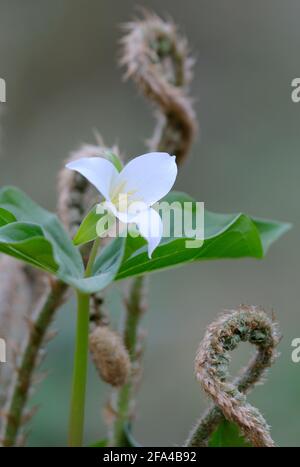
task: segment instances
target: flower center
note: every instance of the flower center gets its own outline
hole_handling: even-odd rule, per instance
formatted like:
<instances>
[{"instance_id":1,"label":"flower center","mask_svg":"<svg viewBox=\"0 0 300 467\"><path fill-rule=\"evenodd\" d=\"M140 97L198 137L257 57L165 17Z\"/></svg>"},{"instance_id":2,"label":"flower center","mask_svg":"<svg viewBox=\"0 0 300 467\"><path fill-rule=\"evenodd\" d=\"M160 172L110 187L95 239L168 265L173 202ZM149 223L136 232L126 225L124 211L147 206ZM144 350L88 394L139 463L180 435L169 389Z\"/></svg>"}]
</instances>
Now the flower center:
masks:
<instances>
[{"instance_id":1,"label":"flower center","mask_svg":"<svg viewBox=\"0 0 300 467\"><path fill-rule=\"evenodd\" d=\"M142 200L134 196L137 192L139 190L128 190L128 191L125 189L127 182L126 180L123 180L113 188L110 196L111 200L111 201L119 212L126 212L128 209L131 203L136 202L142 201Z\"/></svg>"}]
</instances>

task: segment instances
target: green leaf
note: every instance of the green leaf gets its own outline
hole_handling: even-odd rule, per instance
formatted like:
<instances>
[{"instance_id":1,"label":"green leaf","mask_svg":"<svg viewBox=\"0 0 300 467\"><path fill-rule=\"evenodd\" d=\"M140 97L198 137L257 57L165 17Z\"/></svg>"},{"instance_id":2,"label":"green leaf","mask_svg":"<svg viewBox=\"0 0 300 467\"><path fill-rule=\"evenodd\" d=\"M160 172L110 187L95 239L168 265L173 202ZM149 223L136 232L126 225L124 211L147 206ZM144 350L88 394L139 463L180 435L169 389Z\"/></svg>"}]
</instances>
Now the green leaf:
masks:
<instances>
[{"instance_id":1,"label":"green leaf","mask_svg":"<svg viewBox=\"0 0 300 467\"><path fill-rule=\"evenodd\" d=\"M108 441L107 439L103 439L101 440L96 442L91 444L91 445L87 446L90 447L107 447L108 445Z\"/></svg>"},{"instance_id":2,"label":"green leaf","mask_svg":"<svg viewBox=\"0 0 300 467\"><path fill-rule=\"evenodd\" d=\"M96 213L96 204L86 216L82 222L76 234L73 239L73 244L79 246L94 240L97 236L96 225L100 217L100 215Z\"/></svg>"},{"instance_id":3,"label":"green leaf","mask_svg":"<svg viewBox=\"0 0 300 467\"><path fill-rule=\"evenodd\" d=\"M21 191L12 187L7 187L0 190L0 204L1 208L7 211L15 218L17 222L12 222L6 226L0 227L1 240L1 250L16 257L47 271L55 272L61 277L74 276L80 278L83 274L83 265L81 257L78 251L73 245L57 216L45 210L35 203ZM25 255L20 258L20 254Z\"/></svg>"},{"instance_id":4,"label":"green leaf","mask_svg":"<svg viewBox=\"0 0 300 467\"><path fill-rule=\"evenodd\" d=\"M128 237L123 262L117 275L116 280L147 273L166 268L172 267L189 262L202 260L232 258L232 259L246 257L263 258L272 243L289 230L290 224L273 221L262 220L250 217L244 214L217 214L205 210L205 229L204 242L202 248L186 248L186 238L177 238L173 235L169 238L164 238L153 254L151 259L148 258L146 242L141 237L136 238ZM187 194L172 192L164 200L171 203L175 201L182 204L187 201L195 202Z\"/></svg>"},{"instance_id":5,"label":"green leaf","mask_svg":"<svg viewBox=\"0 0 300 467\"><path fill-rule=\"evenodd\" d=\"M74 245L79 246L87 243L92 241L96 239L98 235L96 229L97 225L101 219L102 222L102 230L103 236L106 231L105 226L109 220L110 215L106 212L102 214L97 214L97 206L96 204L86 216L82 222L73 240ZM99 232L99 226L98 229Z\"/></svg>"},{"instance_id":6,"label":"green leaf","mask_svg":"<svg viewBox=\"0 0 300 467\"><path fill-rule=\"evenodd\" d=\"M108 285L114 278L120 266L124 254L125 238L119 238L101 252L95 263L93 277L84 278L84 267L79 250L75 247L65 231L57 216L40 207L22 192L15 188L9 187L0 190L0 214L1 218L0 231L0 252L13 256L34 266L54 274L66 283L85 293L92 293L100 290Z\"/></svg>"},{"instance_id":7,"label":"green leaf","mask_svg":"<svg viewBox=\"0 0 300 467\"><path fill-rule=\"evenodd\" d=\"M15 188L5 188L0 191L0 252L8 254L49 272L56 274L60 279L85 293L93 293L107 286L114 278L120 279L198 260L247 257L262 258L272 243L291 227L287 224L271 221L252 219L244 214L232 215L217 214L206 211L205 216L205 239L202 248L186 248L185 242L188 238L176 238L172 231L170 238L164 239L154 253L152 259L148 258L146 241L140 237L117 238L112 242L100 254L95 263L92 277L84 278L84 267L81 256L78 250L72 243L60 222L56 216L40 207L23 193ZM178 193L170 193L166 199L170 202L176 201L182 203L192 199L186 195Z\"/></svg>"},{"instance_id":8,"label":"green leaf","mask_svg":"<svg viewBox=\"0 0 300 467\"><path fill-rule=\"evenodd\" d=\"M14 215L8 211L2 208L0 208L0 227L2 226L16 221L16 219Z\"/></svg>"},{"instance_id":9,"label":"green leaf","mask_svg":"<svg viewBox=\"0 0 300 467\"><path fill-rule=\"evenodd\" d=\"M276 241L285 233L292 227L290 223L283 223L275 221L270 220L266 220L255 218L253 220L259 232L261 240L263 246L264 254L266 254L272 244Z\"/></svg>"},{"instance_id":10,"label":"green leaf","mask_svg":"<svg viewBox=\"0 0 300 467\"><path fill-rule=\"evenodd\" d=\"M86 278L81 278L79 279L71 277L67 277L67 282L74 287L86 293L93 293L107 287L114 279L120 267L124 255L125 247L125 238L119 237L113 242L112 242L101 251L95 262L93 269L93 276Z\"/></svg>"},{"instance_id":11,"label":"green leaf","mask_svg":"<svg viewBox=\"0 0 300 467\"><path fill-rule=\"evenodd\" d=\"M233 423L226 420L223 420L213 434L209 442L209 447L251 447L251 444L245 440L241 434L237 425Z\"/></svg>"},{"instance_id":12,"label":"green leaf","mask_svg":"<svg viewBox=\"0 0 300 467\"><path fill-rule=\"evenodd\" d=\"M34 266L49 272L54 273L59 269L54 257L51 244L44 238L42 230L35 224L16 222L14 222L0 228L0 252L13 256L18 259L26 262Z\"/></svg>"}]
</instances>

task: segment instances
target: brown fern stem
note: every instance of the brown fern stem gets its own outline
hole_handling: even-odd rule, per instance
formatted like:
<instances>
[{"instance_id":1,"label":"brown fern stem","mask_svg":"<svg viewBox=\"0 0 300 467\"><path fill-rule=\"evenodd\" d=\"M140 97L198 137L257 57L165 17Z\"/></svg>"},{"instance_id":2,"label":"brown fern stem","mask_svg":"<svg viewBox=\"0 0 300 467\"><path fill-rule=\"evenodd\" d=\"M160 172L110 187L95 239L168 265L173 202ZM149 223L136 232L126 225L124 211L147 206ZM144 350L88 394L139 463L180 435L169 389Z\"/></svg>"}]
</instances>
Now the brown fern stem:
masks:
<instances>
[{"instance_id":1,"label":"brown fern stem","mask_svg":"<svg viewBox=\"0 0 300 467\"><path fill-rule=\"evenodd\" d=\"M22 263L9 256L1 256L0 261L0 327L1 337L5 338L7 345L7 363L4 365L0 365L0 403L1 409L6 406L8 402L8 398L11 392L12 383L16 378L16 371L17 362L21 349L21 343L26 342L29 330L28 322L30 322L33 311L43 295L49 290L46 279L46 274L44 275L39 271L33 269L29 266ZM1 410L0 415L0 440L3 432L3 426L6 422L6 418ZM23 416L24 422L30 419L30 412Z\"/></svg>"},{"instance_id":2,"label":"brown fern stem","mask_svg":"<svg viewBox=\"0 0 300 467\"><path fill-rule=\"evenodd\" d=\"M208 327L206 334L198 349L195 361L195 369L196 377L204 390L216 404L199 421L186 442L186 446L197 447L207 447L210 436L224 417L238 425L242 433L254 447L273 447L274 443L271 437L269 427L263 417L258 410L247 402L245 394L257 383L261 381L266 369L270 367L277 355L276 348L280 338L277 325L261 308L241 306L238 310L230 311L224 314ZM256 345L257 352L241 375L233 383L229 382L228 366L230 361L229 351L234 350L240 342L246 342Z\"/></svg>"},{"instance_id":3,"label":"brown fern stem","mask_svg":"<svg viewBox=\"0 0 300 467\"><path fill-rule=\"evenodd\" d=\"M190 57L187 40L179 34L175 24L171 21L165 21L154 14L146 12L142 19L127 23L124 27L126 33L122 40L122 51L121 64L127 68L126 76L133 79L144 96L152 102L157 110L156 114L157 122L155 131L150 143L150 149L156 151L164 151L177 156L177 164L181 164L187 155L189 151L197 130L196 118L191 101L188 94L194 60Z\"/></svg>"},{"instance_id":4,"label":"brown fern stem","mask_svg":"<svg viewBox=\"0 0 300 467\"><path fill-rule=\"evenodd\" d=\"M32 382L33 374L39 359L40 350L44 341L49 326L57 309L60 305L67 286L59 281L53 281L51 285L51 290L42 307L31 320L29 336L22 353L21 361L18 369L15 383L14 383L12 395L5 415L4 433L3 446L8 447L15 445L24 410L28 397L29 392Z\"/></svg>"},{"instance_id":5,"label":"brown fern stem","mask_svg":"<svg viewBox=\"0 0 300 467\"><path fill-rule=\"evenodd\" d=\"M140 378L141 368L141 352L139 352L139 329L140 321L146 309L145 300L145 279L142 275L131 282L130 288L128 296L125 300L125 307L126 311L123 335L124 343L129 355L131 363L131 375L126 384L121 387L117 395L117 406L115 412L115 418L114 422L112 444L115 446L127 446L127 441L126 424L131 423L134 415L134 400L137 384Z\"/></svg>"}]
</instances>

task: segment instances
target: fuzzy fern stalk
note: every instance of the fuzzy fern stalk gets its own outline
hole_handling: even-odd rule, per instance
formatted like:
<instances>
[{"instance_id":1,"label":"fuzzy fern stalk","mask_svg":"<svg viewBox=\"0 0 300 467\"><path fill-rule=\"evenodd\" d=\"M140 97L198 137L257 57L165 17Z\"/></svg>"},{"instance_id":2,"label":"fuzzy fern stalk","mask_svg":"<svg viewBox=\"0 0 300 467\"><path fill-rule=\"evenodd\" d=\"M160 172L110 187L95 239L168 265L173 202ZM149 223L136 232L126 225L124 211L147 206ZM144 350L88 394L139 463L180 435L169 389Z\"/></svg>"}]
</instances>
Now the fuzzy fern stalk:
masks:
<instances>
[{"instance_id":1,"label":"fuzzy fern stalk","mask_svg":"<svg viewBox=\"0 0 300 467\"><path fill-rule=\"evenodd\" d=\"M255 307L241 306L238 310L228 311L208 327L206 334L198 349L195 361L195 369L196 377L204 390L215 404L200 420L190 435L185 446L198 447L206 447L210 437L224 417L238 425L242 433L254 447L273 447L274 443L270 434L270 429L263 417L258 410L247 402L246 395L253 386L261 381L266 371L271 365L277 356L276 348L280 340L280 336L277 323L266 314L261 308ZM229 381L228 367L230 362L230 356L229 352L234 350L242 342L249 342L257 348L255 355L243 372L233 383Z\"/></svg>"},{"instance_id":2,"label":"fuzzy fern stalk","mask_svg":"<svg viewBox=\"0 0 300 467\"><path fill-rule=\"evenodd\" d=\"M151 150L160 151L167 151L171 154L176 155L177 164L181 164L186 157L196 134L197 123L191 100L188 95L194 61L190 55L187 40L179 34L176 26L171 20L165 21L153 13L145 12L144 17L140 20L133 21L125 24L124 29L126 33L122 40L123 45L121 63L127 70L125 76L133 79L144 96L154 104L156 111L157 125L153 136L149 144Z\"/></svg>"},{"instance_id":3,"label":"fuzzy fern stalk","mask_svg":"<svg viewBox=\"0 0 300 467\"><path fill-rule=\"evenodd\" d=\"M127 446L127 427L132 424L135 413L135 397L139 382L141 378L142 366L141 362L143 345L142 344L143 337L139 327L141 319L147 307L146 300L146 282L145 277L141 276L131 282L128 295L124 300L125 310L126 310L123 334L123 340L129 356L131 364L131 372L127 382L120 388L118 393L113 395L112 399L113 417L113 428L110 443L115 446Z\"/></svg>"},{"instance_id":4,"label":"fuzzy fern stalk","mask_svg":"<svg viewBox=\"0 0 300 467\"><path fill-rule=\"evenodd\" d=\"M3 445L6 431L11 420L10 411L12 403L12 398L15 392L15 387L20 380L20 374L19 369L22 356L32 330L34 318L34 312L40 302L41 297L47 292L49 292L49 286L45 275L19 262L12 258L3 256L0 260L0 300L1 304L0 315L0 326L1 332L7 339L7 364L0 367L0 380L1 386L0 399L1 407L4 407L0 415L0 445ZM22 404L19 409L20 413L21 429L30 418L32 410L26 412ZM36 363L40 360L41 354L40 351L36 359ZM24 438L24 433L18 438L18 442ZM32 381L32 385L36 382L36 378ZM52 337L48 334L48 338Z\"/></svg>"},{"instance_id":5,"label":"fuzzy fern stalk","mask_svg":"<svg viewBox=\"0 0 300 467\"><path fill-rule=\"evenodd\" d=\"M133 21L124 25L125 34L122 40L121 64L127 68L125 77L133 79L139 90L155 107L156 127L153 136L149 142L150 150L167 152L176 156L177 164L181 164L187 156L197 131L197 121L189 94L189 87L192 77L192 69L194 61L190 55L187 40L179 34L176 26L171 20L165 21L153 13L145 12L142 19ZM125 303L124 341L131 358L132 365L137 368L130 381L120 389L114 409L115 415L114 434L112 443L117 446L126 445L126 426L132 423L134 416L134 396L141 369L141 344L138 338L140 321L145 308L145 290L144 277L140 276L132 281L128 298Z\"/></svg>"},{"instance_id":6,"label":"fuzzy fern stalk","mask_svg":"<svg viewBox=\"0 0 300 467\"><path fill-rule=\"evenodd\" d=\"M42 306L32 318L30 321L30 330L28 338L20 356L20 363L18 367L16 379L11 390L11 396L8 401L8 407L5 416L6 423L3 424L3 446L9 447L15 444L20 427L24 419L23 416L24 410L29 394L30 388L34 382L33 373L38 364L42 346L47 338L47 331L52 321L57 308L61 305L66 287L63 283L55 280L51 284L51 291L48 295ZM24 421L28 421L27 417Z\"/></svg>"},{"instance_id":7,"label":"fuzzy fern stalk","mask_svg":"<svg viewBox=\"0 0 300 467\"><path fill-rule=\"evenodd\" d=\"M64 225L72 237L75 235L83 219L93 204L97 203L97 193L93 186L83 176L76 172L71 171L64 167L59 173L58 178L58 202L57 211ZM66 162L70 162L81 158L96 157L102 156L108 153L114 153L121 159L119 148L115 145L112 147L107 147L100 135L96 132L96 144L85 144L80 147L70 155Z\"/></svg>"},{"instance_id":8,"label":"fuzzy fern stalk","mask_svg":"<svg viewBox=\"0 0 300 467\"><path fill-rule=\"evenodd\" d=\"M72 172L66 168L62 168L58 176L58 194L59 192L57 211L64 225L69 232L71 236L75 235L80 225L82 220L94 199L95 199L95 192L93 188L86 179L76 172ZM69 162L81 158L95 156L102 149L97 146L89 145L84 145L77 150L73 152L66 162Z\"/></svg>"}]
</instances>

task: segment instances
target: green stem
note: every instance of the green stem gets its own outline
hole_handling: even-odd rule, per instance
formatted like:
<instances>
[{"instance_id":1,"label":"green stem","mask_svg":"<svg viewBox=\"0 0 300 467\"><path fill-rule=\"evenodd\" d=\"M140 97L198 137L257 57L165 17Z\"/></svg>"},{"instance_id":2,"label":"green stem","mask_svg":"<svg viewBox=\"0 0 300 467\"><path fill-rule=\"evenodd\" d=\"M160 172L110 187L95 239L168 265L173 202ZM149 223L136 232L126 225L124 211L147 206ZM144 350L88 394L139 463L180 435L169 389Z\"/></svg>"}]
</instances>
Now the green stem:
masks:
<instances>
[{"instance_id":1,"label":"green stem","mask_svg":"<svg viewBox=\"0 0 300 467\"><path fill-rule=\"evenodd\" d=\"M73 381L71 403L71 409L69 431L69 446L73 447L77 447L82 445L84 418L85 394L86 389L87 367L88 345L89 315L89 295L77 292L77 304L78 302L77 319L76 344L74 360L74 366Z\"/></svg>"},{"instance_id":2,"label":"green stem","mask_svg":"<svg viewBox=\"0 0 300 467\"><path fill-rule=\"evenodd\" d=\"M74 360L73 381L72 386L71 405L69 427L69 447L79 447L82 445L84 421L86 387L88 358L88 347L89 325L89 307L90 295L77 291L77 318L76 341ZM92 247L88 263L86 267L85 278L91 275L93 266L101 239L97 238Z\"/></svg>"}]
</instances>

